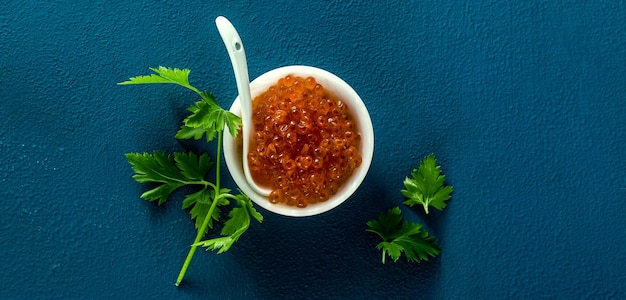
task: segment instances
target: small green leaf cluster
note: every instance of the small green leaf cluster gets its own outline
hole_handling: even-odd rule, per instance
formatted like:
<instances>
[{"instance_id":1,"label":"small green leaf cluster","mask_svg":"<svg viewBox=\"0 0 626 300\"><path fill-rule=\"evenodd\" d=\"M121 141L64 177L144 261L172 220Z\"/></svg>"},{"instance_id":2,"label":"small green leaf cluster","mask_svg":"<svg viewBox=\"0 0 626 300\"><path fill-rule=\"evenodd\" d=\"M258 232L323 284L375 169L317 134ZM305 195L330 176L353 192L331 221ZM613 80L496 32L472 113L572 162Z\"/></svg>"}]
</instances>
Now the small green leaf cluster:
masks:
<instances>
[{"instance_id":1,"label":"small green leaf cluster","mask_svg":"<svg viewBox=\"0 0 626 300\"><path fill-rule=\"evenodd\" d=\"M155 201L160 205L166 202L174 190L184 187L196 188L193 192L184 196L181 207L188 210L198 232L176 281L177 286L181 283L197 247L202 247L222 253L230 249L233 245L249 227L252 218L262 223L263 217L254 208L249 197L239 190L237 194L231 194L231 190L220 186L221 176L220 167L223 131L228 130L231 136L236 137L242 124L240 118L219 106L212 94L205 91L201 91L189 84L188 76L191 70L185 69L160 67L151 69L155 74L133 77L118 85L155 84L175 84L193 91L202 98L187 109L192 113L185 118L175 138L200 140L204 136L208 142L217 138L217 156L214 163L206 152L200 155L190 152L185 153L177 152L171 155L158 151L151 153L127 153L126 157L135 172L133 177L138 183L151 183L154 187L143 193L140 197L148 201ZM213 229L214 223L220 221L222 214L222 208L234 204L229 212L219 237L204 239L209 229ZM206 179L212 167L215 167L215 182L210 182Z\"/></svg>"},{"instance_id":2,"label":"small green leaf cluster","mask_svg":"<svg viewBox=\"0 0 626 300\"><path fill-rule=\"evenodd\" d=\"M440 166L437 166L435 157L431 154L424 159L420 164L419 169L414 169L411 174L412 178L406 178L404 182L405 189L400 192L408 198L403 204L412 207L415 205L422 205L426 214L429 214L429 205L441 211L446 205L446 201L450 199L454 187L444 185L445 176L441 174Z\"/></svg>"},{"instance_id":3,"label":"small green leaf cluster","mask_svg":"<svg viewBox=\"0 0 626 300\"><path fill-rule=\"evenodd\" d=\"M263 218L261 214L256 211L247 195L242 193L235 196L234 199L239 206L232 209L229 214L229 218L225 223L221 233L222 237L206 240L193 244L197 246L202 246L209 250L218 250L217 254L227 251L239 238L248 228L250 224L251 216L259 222L262 222Z\"/></svg>"},{"instance_id":4,"label":"small green leaf cluster","mask_svg":"<svg viewBox=\"0 0 626 300\"><path fill-rule=\"evenodd\" d=\"M145 153L127 153L125 156L135 172L132 177L138 182L143 183L155 183L161 184L143 193L140 198L150 201L158 201L159 205L165 203L171 193L175 190L183 186L196 184L201 185L210 185L210 183L204 180L207 173L213 164L207 153L203 154L199 157L193 153L175 153L173 157L157 150L153 154Z\"/></svg>"},{"instance_id":5,"label":"small green leaf cluster","mask_svg":"<svg viewBox=\"0 0 626 300\"><path fill-rule=\"evenodd\" d=\"M381 213L378 218L367 222L368 227L367 231L372 232L380 236L383 241L376 246L377 250L382 250L382 261L383 265L388 254L394 261L398 260L402 253L405 253L408 261L413 261L428 260L429 256L433 257L439 254L441 250L434 237L429 236L427 232L423 230L421 225L403 220L402 214L399 207L394 207L385 212Z\"/></svg>"},{"instance_id":6,"label":"small green leaf cluster","mask_svg":"<svg viewBox=\"0 0 626 300\"><path fill-rule=\"evenodd\" d=\"M403 252L409 262L417 262L437 256L441 252L441 248L434 237L429 235L420 224L409 222L403 219L400 207L394 207L385 212L381 213L378 218L368 221L366 231L377 234L383 241L377 244L376 248L382 251L382 263L384 264L387 255L396 262ZM454 187L444 185L445 176L441 175L440 166L436 166L436 158L431 154L421 162L418 169L413 169L412 178L406 178L404 182L405 189L400 192L407 198L403 204L412 207L418 204L422 205L427 215L429 205L441 211L446 205L445 201L450 199Z\"/></svg>"},{"instance_id":7,"label":"small green leaf cluster","mask_svg":"<svg viewBox=\"0 0 626 300\"><path fill-rule=\"evenodd\" d=\"M213 140L217 134L222 132L226 126L231 136L235 137L242 123L240 118L229 111L223 109L219 106L211 93L207 92L200 92L202 100L198 101L188 109L192 114L184 119L180 129L176 134L176 138L181 139L188 139L192 138L196 140L201 139L205 134L207 142Z\"/></svg>"}]
</instances>

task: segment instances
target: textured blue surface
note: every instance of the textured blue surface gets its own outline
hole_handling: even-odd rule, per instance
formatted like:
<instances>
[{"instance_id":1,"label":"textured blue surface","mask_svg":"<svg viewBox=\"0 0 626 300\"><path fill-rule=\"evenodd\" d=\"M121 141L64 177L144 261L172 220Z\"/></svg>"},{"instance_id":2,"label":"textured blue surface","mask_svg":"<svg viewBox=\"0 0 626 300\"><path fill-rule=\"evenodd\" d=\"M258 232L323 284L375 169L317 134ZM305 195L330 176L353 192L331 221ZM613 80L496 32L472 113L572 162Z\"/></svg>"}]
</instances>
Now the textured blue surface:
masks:
<instances>
[{"instance_id":1,"label":"textured blue surface","mask_svg":"<svg viewBox=\"0 0 626 300\"><path fill-rule=\"evenodd\" d=\"M573 4L565 1L386 1L374 4L369 1L276 1L259 4L243 1L8 1L0 3L0 282L0 299L92 298L187 299L214 298L391 298L395 299L626 298L626 3L620 0ZM204 145L177 141L173 137L194 96L184 90L168 86L119 87L114 84L159 65L192 69L191 84L212 90L222 104L228 106L237 94L228 57L212 20L224 14L236 25L245 43L252 78L281 65L309 64L337 73L357 90L371 111L377 140L373 165L361 189L339 208L323 215L301 219L282 217L263 211L265 222L253 225L232 250L224 254L197 252L184 285L175 289L173 282L195 233L191 222L176 200L159 207L138 199L145 187L134 182L123 154L132 151L212 150ZM400 262L381 265L374 235L364 232L366 221L392 206L401 205L402 180L428 153L435 153L455 191L447 209L427 216L403 207L410 220L422 222L439 240L444 251L438 258L422 264Z\"/></svg>"}]
</instances>

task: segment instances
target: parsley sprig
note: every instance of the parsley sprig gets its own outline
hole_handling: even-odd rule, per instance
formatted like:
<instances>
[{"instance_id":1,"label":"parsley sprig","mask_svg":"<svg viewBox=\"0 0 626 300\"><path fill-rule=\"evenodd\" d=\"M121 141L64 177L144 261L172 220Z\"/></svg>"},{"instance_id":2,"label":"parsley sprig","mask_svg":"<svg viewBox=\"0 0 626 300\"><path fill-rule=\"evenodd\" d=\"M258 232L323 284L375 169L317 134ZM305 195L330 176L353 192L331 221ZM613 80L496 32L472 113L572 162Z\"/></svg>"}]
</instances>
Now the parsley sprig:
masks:
<instances>
[{"instance_id":1,"label":"parsley sprig","mask_svg":"<svg viewBox=\"0 0 626 300\"><path fill-rule=\"evenodd\" d=\"M429 214L429 205L441 211L446 205L445 201L450 200L453 186L444 186L445 176L441 174L440 166L437 166L435 157L431 154L424 159L420 164L419 169L414 169L411 174L412 178L406 177L404 184L405 188L400 192L409 199L403 203L411 207L415 205L422 205L426 214Z\"/></svg>"},{"instance_id":2,"label":"parsley sprig","mask_svg":"<svg viewBox=\"0 0 626 300\"><path fill-rule=\"evenodd\" d=\"M437 256L441 252L441 248L434 237L429 235L420 224L409 222L403 219L400 207L393 207L389 211L381 213L378 218L368 221L366 231L377 234L383 241L377 244L376 248L382 251L382 261L384 265L386 256L390 256L396 262L403 252L409 262L417 262ZM441 175L440 167L436 165L435 155L428 155L420 164L419 169L413 169L412 178L406 178L404 182L405 189L400 192L408 198L403 204L411 207L417 204L421 204L427 214L429 205L441 210L446 206L445 201L449 200L453 187L444 185L445 176Z\"/></svg>"},{"instance_id":3,"label":"parsley sprig","mask_svg":"<svg viewBox=\"0 0 626 300\"><path fill-rule=\"evenodd\" d=\"M439 254L441 250L434 237L430 236L427 232L423 230L420 224L409 222L403 219L401 211L399 207L395 207L386 212L381 213L378 218L367 222L368 229L365 230L374 233L380 236L384 240L375 247L379 250L382 250L382 263L385 264L385 258L388 254L394 261L398 260L403 252L406 256L408 261L413 261L428 260L429 257L433 257Z\"/></svg>"},{"instance_id":4,"label":"parsley sprig","mask_svg":"<svg viewBox=\"0 0 626 300\"><path fill-rule=\"evenodd\" d=\"M240 118L234 114L220 107L211 93L206 91L201 91L189 84L188 77L191 71L187 69L169 68L160 66L159 68L150 68L155 74L137 76L131 78L127 81L117 83L121 85L153 84L161 83L176 84L191 90L200 96L202 99L187 109L193 114L184 119L180 129L176 134L176 138L183 139L191 139L200 140L204 134L208 142L212 140L227 127L231 136L235 137L242 123Z\"/></svg>"},{"instance_id":5,"label":"parsley sprig","mask_svg":"<svg viewBox=\"0 0 626 300\"><path fill-rule=\"evenodd\" d=\"M177 278L176 285L181 283L198 246L221 253L229 250L232 246L249 227L252 217L261 223L263 218L252 205L250 198L241 191L237 194L233 194L230 189L221 187L221 158L223 131L227 129L232 137L236 137L242 120L237 116L219 106L210 92L201 91L189 84L188 76L191 70L161 67L151 69L155 74L133 77L118 85L155 84L175 84L191 90L200 96L201 100L194 103L188 110L192 113L184 121L176 135L178 139L200 139L204 136L208 143L217 137L216 161L214 163L206 153L200 155L190 152L186 153L176 152L173 156L157 151L151 153L127 153L126 157L135 172L132 178L141 183L149 183L157 186L143 193L140 197L148 201L155 201L160 205L166 202L173 191L186 186L197 189L183 198L182 209L188 209L197 229L197 233ZM221 217L221 208L232 203L237 204L230 211L221 231L221 236L203 240L209 229L213 229L214 222L219 222ZM208 172L215 165L215 182L206 181Z\"/></svg>"}]
</instances>

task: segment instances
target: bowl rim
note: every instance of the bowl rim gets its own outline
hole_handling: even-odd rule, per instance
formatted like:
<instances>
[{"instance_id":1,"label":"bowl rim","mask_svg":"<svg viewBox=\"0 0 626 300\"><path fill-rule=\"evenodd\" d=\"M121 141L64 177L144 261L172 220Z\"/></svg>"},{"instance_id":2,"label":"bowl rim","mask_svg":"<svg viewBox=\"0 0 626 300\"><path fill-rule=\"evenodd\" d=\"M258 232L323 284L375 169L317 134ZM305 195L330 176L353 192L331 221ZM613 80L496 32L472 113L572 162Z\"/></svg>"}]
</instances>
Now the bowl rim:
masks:
<instances>
[{"instance_id":1,"label":"bowl rim","mask_svg":"<svg viewBox=\"0 0 626 300\"><path fill-rule=\"evenodd\" d=\"M277 82L281 78L291 74L303 77L312 76L325 88L347 104L361 134L361 147L362 163L349 178L329 200L311 205L304 208L293 207L282 204L271 204L267 198L255 192L249 185L244 177L241 157L237 157L236 140L230 135L228 130L224 130L223 153L227 168L232 178L240 189L257 205L267 210L281 215L295 217L304 217L317 215L328 211L340 205L353 195L366 177L372 162L374 149L374 133L370 115L362 99L351 86L338 76L328 71L316 67L301 65L291 65L277 68L269 71L259 76L250 83L250 89L253 98ZM228 111L241 116L239 97L236 98Z\"/></svg>"}]
</instances>

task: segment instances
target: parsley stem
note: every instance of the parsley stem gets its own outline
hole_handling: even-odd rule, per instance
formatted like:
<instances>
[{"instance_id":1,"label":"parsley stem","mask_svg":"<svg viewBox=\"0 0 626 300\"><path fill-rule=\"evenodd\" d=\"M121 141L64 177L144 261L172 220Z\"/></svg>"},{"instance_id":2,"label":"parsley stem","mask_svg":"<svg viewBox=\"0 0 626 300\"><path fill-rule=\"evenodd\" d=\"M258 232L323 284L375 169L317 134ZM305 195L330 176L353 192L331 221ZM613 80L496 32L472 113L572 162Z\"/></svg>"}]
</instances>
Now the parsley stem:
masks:
<instances>
[{"instance_id":1,"label":"parsley stem","mask_svg":"<svg viewBox=\"0 0 626 300\"><path fill-rule=\"evenodd\" d=\"M220 184L221 180L221 173L220 172L222 146L222 142L223 136L222 131L218 131L217 134L218 139L217 141L216 162L216 170L215 189L216 193L215 194L216 200L218 196L221 188ZM207 216L211 216L210 214Z\"/></svg>"},{"instance_id":2,"label":"parsley stem","mask_svg":"<svg viewBox=\"0 0 626 300\"><path fill-rule=\"evenodd\" d=\"M183 279L194 255L197 248L197 244L201 241L206 231L216 206L217 206L220 188L220 168L222 145L222 132L218 131L217 137L218 139L217 143L216 160L216 180L214 188L215 188L215 195L210 208L201 226L198 230L196 237L188 253L186 258L180 271L175 285L179 286Z\"/></svg>"}]
</instances>

